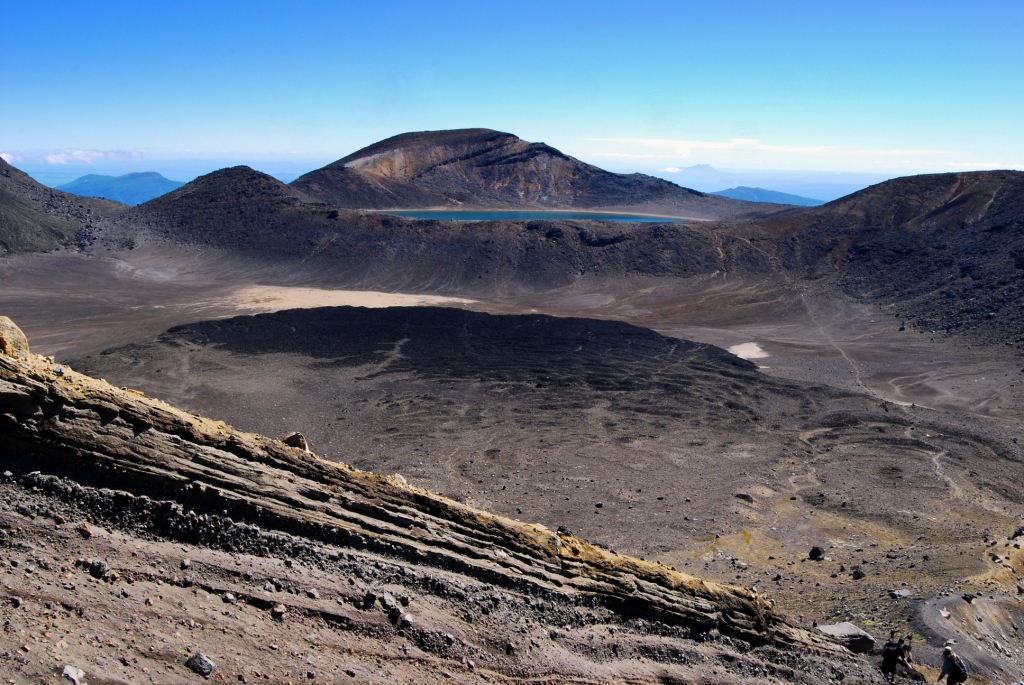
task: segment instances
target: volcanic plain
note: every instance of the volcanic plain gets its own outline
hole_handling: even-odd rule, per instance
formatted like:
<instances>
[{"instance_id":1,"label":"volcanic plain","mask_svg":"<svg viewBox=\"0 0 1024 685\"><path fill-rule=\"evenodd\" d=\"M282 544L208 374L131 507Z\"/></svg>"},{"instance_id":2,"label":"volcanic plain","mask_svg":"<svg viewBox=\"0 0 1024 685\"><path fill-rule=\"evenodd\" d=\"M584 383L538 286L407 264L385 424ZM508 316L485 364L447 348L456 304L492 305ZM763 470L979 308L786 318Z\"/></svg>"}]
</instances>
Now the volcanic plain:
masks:
<instances>
[{"instance_id":1,"label":"volcanic plain","mask_svg":"<svg viewBox=\"0 0 1024 685\"><path fill-rule=\"evenodd\" d=\"M934 666L943 640L954 637L982 675L1010 678L1024 651L1022 524L1024 494L1021 251L1024 247L1024 174L998 172L898 179L818 208L701 204L701 198L656 186L658 197L686 198L685 224L616 224L594 221L431 222L359 211L349 182L402 191L405 205L444 186L444 172L419 161L394 182L397 141L288 187L248 169L225 169L134 209L96 209L71 241L46 253L19 248L0 261L0 310L22 326L37 351L81 372L252 432L279 437L298 430L318 455L376 473L391 474L460 503L572 535L703 578L755 589L801 627L849 620L881 639L892 629L919 634L917 660ZM526 154L535 173L548 151L474 131L454 146L487 143L486 171L458 173L485 185L495 180L498 148ZM510 206L513 200L460 186L460 207L476 192L481 207ZM588 189L616 181L597 174ZM822 547L823 559L808 559L811 547ZM415 187L422 166L433 175ZM629 194L651 185L632 180Z\"/></svg>"}]
</instances>

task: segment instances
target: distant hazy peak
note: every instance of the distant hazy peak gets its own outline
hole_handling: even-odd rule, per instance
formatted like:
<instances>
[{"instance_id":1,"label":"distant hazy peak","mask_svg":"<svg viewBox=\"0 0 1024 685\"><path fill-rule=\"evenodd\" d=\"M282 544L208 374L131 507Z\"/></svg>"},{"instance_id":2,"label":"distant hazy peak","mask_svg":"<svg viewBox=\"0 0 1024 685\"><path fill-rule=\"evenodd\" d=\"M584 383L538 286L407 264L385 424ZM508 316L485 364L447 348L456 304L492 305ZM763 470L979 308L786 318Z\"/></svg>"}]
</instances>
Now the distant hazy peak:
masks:
<instances>
[{"instance_id":1,"label":"distant hazy peak","mask_svg":"<svg viewBox=\"0 0 1024 685\"><path fill-rule=\"evenodd\" d=\"M89 174L57 187L58 190L86 197L98 197L133 205L142 203L165 194L185 184L181 182L167 179L156 171L135 172L119 176Z\"/></svg>"},{"instance_id":2,"label":"distant hazy peak","mask_svg":"<svg viewBox=\"0 0 1024 685\"><path fill-rule=\"evenodd\" d=\"M769 190L757 187L739 186L712 193L712 194L751 202L758 202L804 206L819 206L826 203L824 201L778 191Z\"/></svg>"}]
</instances>

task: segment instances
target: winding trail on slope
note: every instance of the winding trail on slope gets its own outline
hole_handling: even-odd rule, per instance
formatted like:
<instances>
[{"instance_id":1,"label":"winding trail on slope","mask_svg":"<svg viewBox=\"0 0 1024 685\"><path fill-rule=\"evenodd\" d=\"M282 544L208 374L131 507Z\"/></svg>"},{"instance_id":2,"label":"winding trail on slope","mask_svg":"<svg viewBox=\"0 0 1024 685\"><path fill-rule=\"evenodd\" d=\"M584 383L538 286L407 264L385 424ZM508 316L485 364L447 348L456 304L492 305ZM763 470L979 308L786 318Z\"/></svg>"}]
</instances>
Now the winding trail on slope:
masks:
<instances>
[{"instance_id":1,"label":"winding trail on slope","mask_svg":"<svg viewBox=\"0 0 1024 685\"><path fill-rule=\"evenodd\" d=\"M963 499L964 494L962 490L953 478L947 475L943 470L940 459L947 455L946 449L933 454L931 458L936 476L946 482L953 494L954 499Z\"/></svg>"},{"instance_id":2,"label":"winding trail on slope","mask_svg":"<svg viewBox=\"0 0 1024 685\"><path fill-rule=\"evenodd\" d=\"M827 330L825 326L818 321L812 306L808 299L806 289L802 289L800 294L801 300L813 324L830 345L837 350L844 359L850 366L854 374L855 380L857 384L865 394L878 397L877 393L864 384L859 370L855 362L850 358L846 352L835 340Z\"/></svg>"}]
</instances>

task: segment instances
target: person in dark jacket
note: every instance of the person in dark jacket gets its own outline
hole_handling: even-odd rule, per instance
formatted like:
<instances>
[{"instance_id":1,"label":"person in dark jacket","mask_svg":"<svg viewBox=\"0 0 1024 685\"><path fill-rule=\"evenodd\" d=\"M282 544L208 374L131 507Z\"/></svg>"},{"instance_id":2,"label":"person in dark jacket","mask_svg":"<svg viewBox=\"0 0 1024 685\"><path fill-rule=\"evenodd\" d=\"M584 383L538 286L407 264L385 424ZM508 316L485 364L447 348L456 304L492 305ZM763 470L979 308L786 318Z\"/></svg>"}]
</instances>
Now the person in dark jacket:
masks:
<instances>
[{"instance_id":1,"label":"person in dark jacket","mask_svg":"<svg viewBox=\"0 0 1024 685\"><path fill-rule=\"evenodd\" d=\"M897 666L900 664L909 669L911 667L906 658L905 638L895 639L894 631L891 632L889 641L884 646L882 652L882 659L881 670L886 680L890 683L894 682Z\"/></svg>"}]
</instances>

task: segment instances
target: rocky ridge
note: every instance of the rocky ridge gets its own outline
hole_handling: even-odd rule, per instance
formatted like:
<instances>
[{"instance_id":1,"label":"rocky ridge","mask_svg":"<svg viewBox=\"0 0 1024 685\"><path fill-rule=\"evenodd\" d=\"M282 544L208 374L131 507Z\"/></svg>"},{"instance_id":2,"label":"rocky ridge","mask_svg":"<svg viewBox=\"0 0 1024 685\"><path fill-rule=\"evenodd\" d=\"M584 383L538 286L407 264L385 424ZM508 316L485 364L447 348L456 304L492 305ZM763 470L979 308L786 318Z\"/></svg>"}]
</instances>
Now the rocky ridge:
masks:
<instances>
[{"instance_id":1,"label":"rocky ridge","mask_svg":"<svg viewBox=\"0 0 1024 685\"><path fill-rule=\"evenodd\" d=\"M632 682L703 677L712 661L723 682L754 676L819 683L859 669L853 657L824 637L799 629L753 591L703 581L660 564L622 556L562 532L493 515L408 485L401 476L381 477L325 460L305 450L176 409L133 390L116 388L23 350L16 357L0 354L0 466L8 470L3 488L11 507L2 514L4 555L14 559L32 548L86 549L94 558L76 563L113 589L123 580L169 582L186 591L219 597L223 604L245 604L264 631L293 614L385 643L401 639L418 653L444 659L459 657L464 671L469 653L499 677L549 676L555 682L588 672L614 678L632 671ZM209 579L183 559L180 576L121 568L95 557L127 558L124 545L115 554L118 538L155 545L194 544L193 557L208 558ZM253 568L282 566L319 579L320 587L292 588L295 600L277 594L287 583L246 570L241 585L228 560ZM29 594L33 603L43 604L44 587L22 583L2 611L10 623ZM18 671L54 674L55 662L23 660ZM39 551L33 562L38 581L54 569ZM123 677L134 680L137 657L125 656ZM366 612L379 604L386 613L368 622ZM83 605L68 601L63 611L68 619ZM74 574L64 557L65 567L65 590ZM409 608L408 592L423 596ZM412 659L403 668L427 668ZM133 592L122 585L122 600Z\"/></svg>"},{"instance_id":2,"label":"rocky ridge","mask_svg":"<svg viewBox=\"0 0 1024 685\"><path fill-rule=\"evenodd\" d=\"M58 247L74 245L85 247L91 242L94 231L94 222L101 217L112 215L124 207L119 203L93 198L85 198L45 187L0 158L0 256L19 253L51 250Z\"/></svg>"},{"instance_id":3,"label":"rocky ridge","mask_svg":"<svg viewBox=\"0 0 1024 685\"><path fill-rule=\"evenodd\" d=\"M1024 171L992 171L923 175L890 180L817 208L788 211L737 231L776 254L783 268L795 277L812 281L831 277L849 295L878 303L912 330L949 335L968 333L973 337L1021 350L1024 345L1024 182Z\"/></svg>"}]
</instances>

